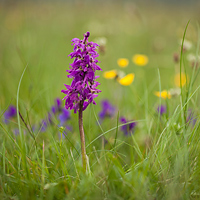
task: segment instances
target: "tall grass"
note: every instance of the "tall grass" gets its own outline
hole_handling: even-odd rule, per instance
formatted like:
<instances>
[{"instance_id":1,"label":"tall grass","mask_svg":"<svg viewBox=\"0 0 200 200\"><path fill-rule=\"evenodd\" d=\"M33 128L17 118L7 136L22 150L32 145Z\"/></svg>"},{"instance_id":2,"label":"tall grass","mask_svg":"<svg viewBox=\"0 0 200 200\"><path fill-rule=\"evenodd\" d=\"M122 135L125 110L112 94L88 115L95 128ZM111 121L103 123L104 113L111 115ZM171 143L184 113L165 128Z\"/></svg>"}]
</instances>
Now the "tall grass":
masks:
<instances>
[{"instance_id":1,"label":"tall grass","mask_svg":"<svg viewBox=\"0 0 200 200\"><path fill-rule=\"evenodd\" d=\"M4 28L1 36L0 43L3 47L1 53L0 106L1 110L0 133L1 137L0 156L0 199L44 199L48 200L61 199L196 199L200 198L199 125L199 81L198 77L199 69L191 68L186 58L188 54L183 52L183 45L185 38L192 40L194 48L190 50L196 54L196 64L198 59L200 35L192 20L187 24L190 13L182 19L182 10L174 12L172 8L169 25L161 22L166 19L161 10L158 10L158 18L150 13L146 7L137 10L134 4L123 4L124 8L117 4L112 6L108 4L107 8L102 5L66 5L34 4L31 6L18 5L14 7L6 7L0 18L0 22ZM116 61L118 57L125 57L131 60L132 55L136 53L143 53L148 55L150 61L148 65L142 68L137 66L130 62L129 66L125 69L126 73L133 72L137 75L131 86L123 87L113 80L105 80L99 72L102 92L97 101L97 106L90 106L83 114L87 156L88 158L86 175L82 170L81 153L81 148L78 130L78 116L72 113L68 124L73 127L65 136L61 136L67 129L60 127L57 117L53 118L53 125L49 125L44 133L40 126L33 130L33 125L38 125L47 114L56 96L62 97L60 90L63 89L63 84L68 82L65 71L71 61L66 57L72 49L70 42L72 38L80 36L89 29L94 40L101 35L107 38L106 54L100 56L101 66L104 71L118 68ZM174 65L172 58L174 51L179 51L178 36L182 37L181 57L179 71L184 70L189 76L186 86L181 87L181 95L171 99L162 99L155 96L153 91L161 91L173 87ZM116 116L100 121L98 115L100 108L100 100L108 98L117 109ZM138 122L134 134L126 136L122 133L119 119L122 115L133 121ZM10 104L15 104L17 108L17 119L13 119L6 125L3 120L3 114ZM158 114L155 107L164 103L167 107L167 113L164 115ZM188 119L188 109L195 111L196 124ZM177 36L175 30L170 29L170 23L182 33ZM14 129L19 129L19 135L14 134ZM155 24L162 24L158 30ZM103 8L105 13L101 14ZM18 12L17 16L13 11Z\"/></svg>"}]
</instances>

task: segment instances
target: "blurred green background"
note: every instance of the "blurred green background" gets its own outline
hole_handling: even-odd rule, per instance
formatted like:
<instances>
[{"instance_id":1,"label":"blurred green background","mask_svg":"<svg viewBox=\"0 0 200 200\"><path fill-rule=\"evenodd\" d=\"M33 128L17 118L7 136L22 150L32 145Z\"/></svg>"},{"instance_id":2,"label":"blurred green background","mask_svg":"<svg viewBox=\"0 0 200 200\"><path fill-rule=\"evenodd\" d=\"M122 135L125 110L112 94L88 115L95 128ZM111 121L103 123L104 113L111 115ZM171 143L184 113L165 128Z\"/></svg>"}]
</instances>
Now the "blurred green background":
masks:
<instances>
[{"instance_id":1,"label":"blurred green background","mask_svg":"<svg viewBox=\"0 0 200 200\"><path fill-rule=\"evenodd\" d=\"M22 73L26 65L28 66L22 81L20 92L20 102L26 109L36 114L39 112L43 115L53 102L54 97L64 97L60 91L65 88L63 84L72 82L66 76L66 70L72 61L67 55L74 49L71 45L71 39L75 37L82 38L86 30L91 32L90 41L96 41L100 37L106 38L105 52L99 56L99 60L101 61L100 66L104 71L112 69L116 69L121 70L117 64L117 58L127 58L130 62L128 67L122 70L128 73L132 72L135 73L135 79L131 87L121 87L115 81L105 80L102 76L103 72L99 72L101 86L98 87L102 90L97 101L98 102L104 98L108 98L121 109L130 110L124 105L129 105L135 97L133 91L137 91L137 95L142 98L144 90L147 86L151 95L150 104L152 106L157 98L153 94L154 90L159 90L157 68L160 69L162 89L174 87L173 77L175 73L175 65L173 61L173 55L175 52L180 53L180 41L183 35L186 24L190 20L186 36L186 39L192 42L193 46L191 52L195 53L196 49L197 35L197 24L200 20L199 10L200 3L196 1L177 1L173 3L157 1L2 1L0 4L0 76L0 106L3 110L11 103L15 104L18 84ZM131 60L133 55L139 53L146 54L149 58L149 64L142 68L133 64Z\"/></svg>"}]
</instances>

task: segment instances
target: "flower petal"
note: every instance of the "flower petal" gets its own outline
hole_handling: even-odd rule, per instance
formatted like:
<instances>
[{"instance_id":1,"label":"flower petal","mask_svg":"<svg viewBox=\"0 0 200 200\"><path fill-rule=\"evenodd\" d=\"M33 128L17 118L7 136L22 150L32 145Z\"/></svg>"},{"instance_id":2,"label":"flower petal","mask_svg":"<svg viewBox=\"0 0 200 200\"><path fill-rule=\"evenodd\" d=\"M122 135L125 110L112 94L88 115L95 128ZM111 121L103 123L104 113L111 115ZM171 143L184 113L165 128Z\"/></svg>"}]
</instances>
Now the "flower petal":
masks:
<instances>
[{"instance_id":1,"label":"flower petal","mask_svg":"<svg viewBox=\"0 0 200 200\"><path fill-rule=\"evenodd\" d=\"M111 71L106 71L103 73L103 77L107 79L114 79L117 75L117 71L115 70L109 70Z\"/></svg>"},{"instance_id":2,"label":"flower petal","mask_svg":"<svg viewBox=\"0 0 200 200\"><path fill-rule=\"evenodd\" d=\"M121 58L117 60L117 64L121 67L123 68L128 66L129 62L129 60L125 58Z\"/></svg>"},{"instance_id":3,"label":"flower petal","mask_svg":"<svg viewBox=\"0 0 200 200\"><path fill-rule=\"evenodd\" d=\"M132 59L133 63L134 63L139 66L144 66L148 63L148 59L149 60L147 56L142 54L135 54Z\"/></svg>"},{"instance_id":4,"label":"flower petal","mask_svg":"<svg viewBox=\"0 0 200 200\"><path fill-rule=\"evenodd\" d=\"M119 80L119 83L122 85L127 86L131 84L134 80L135 74L133 73L131 73L127 75Z\"/></svg>"},{"instance_id":5,"label":"flower petal","mask_svg":"<svg viewBox=\"0 0 200 200\"><path fill-rule=\"evenodd\" d=\"M188 75L187 77L185 73L181 73L181 77L179 72L178 74L176 74L174 78L174 82L176 86L177 87L181 87L182 86L183 87L186 83L187 80L188 82Z\"/></svg>"},{"instance_id":6,"label":"flower petal","mask_svg":"<svg viewBox=\"0 0 200 200\"><path fill-rule=\"evenodd\" d=\"M169 100L171 97L171 95L169 91L165 90L164 90L160 92L158 91L154 92L155 95L164 99L168 98Z\"/></svg>"}]
</instances>

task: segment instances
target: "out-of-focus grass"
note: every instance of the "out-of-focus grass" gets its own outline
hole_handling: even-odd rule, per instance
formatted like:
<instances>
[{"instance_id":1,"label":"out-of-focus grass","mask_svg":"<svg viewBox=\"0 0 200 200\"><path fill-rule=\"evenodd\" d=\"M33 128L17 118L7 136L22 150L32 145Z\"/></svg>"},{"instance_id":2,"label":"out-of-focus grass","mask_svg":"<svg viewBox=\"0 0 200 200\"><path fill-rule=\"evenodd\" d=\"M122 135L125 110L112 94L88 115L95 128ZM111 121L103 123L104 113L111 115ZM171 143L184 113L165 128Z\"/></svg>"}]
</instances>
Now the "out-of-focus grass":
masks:
<instances>
[{"instance_id":1,"label":"out-of-focus grass","mask_svg":"<svg viewBox=\"0 0 200 200\"><path fill-rule=\"evenodd\" d=\"M17 90L21 75L26 65L28 66L21 82L19 97L19 108L26 121L30 118L30 125L38 124L46 115L52 104L55 97L63 97L60 91L64 88L64 83L70 83L65 71L72 61L67 56L72 50L71 39L75 37L82 38L83 33L90 30L92 42L99 37L107 38L106 51L99 58L101 67L104 71L112 69L122 70L128 73L135 72L135 79L131 86L125 87L112 80L105 80L100 72L99 87L102 91L97 99L97 106L90 106L84 113L84 125L86 136L86 143L91 173L86 177L81 172L79 136L76 115L72 115L70 123L74 128L61 143L58 139L58 126L49 127L45 133L35 133L37 146L31 135L27 134L21 139L12 135L12 126L17 127L17 122L9 125L1 124L1 176L1 190L2 198L8 198L23 199L32 198L61 199L66 194L66 198L89 199L93 197L101 199L162 199L190 198L198 199L199 195L199 157L199 122L192 128L184 129L185 125L181 120L183 109L181 111L180 97L161 102L168 105L168 114L160 119L155 113L155 109L160 101L154 94L156 90L174 88L174 76L179 67L173 61L174 52L180 53L180 44L186 24L190 20L186 35L186 39L191 41L194 47L189 51L195 54L197 48L198 34L196 22L198 22L198 5L190 10L185 7L179 8L153 4L115 3L90 3L79 2L75 3L25 3L10 5L1 4L0 25L0 102L1 114L10 103L16 104ZM117 117L103 122L100 129L94 117L100 110L100 100L108 98L119 109L119 115L132 119L138 120L138 127L133 137L125 137L119 131L116 144L114 141L117 123ZM149 59L147 66L141 67L136 66L131 60L133 55L139 53L147 55ZM117 58L129 58L129 66L123 70L117 66ZM199 107L198 100L199 96L197 92L187 105L197 111ZM101 139L95 140L102 132L110 142L102 150ZM192 71L186 58L188 53L183 54L183 63L191 79ZM189 97L199 85L198 77ZM187 92L184 86L183 95ZM25 126L21 121L23 131Z\"/></svg>"}]
</instances>

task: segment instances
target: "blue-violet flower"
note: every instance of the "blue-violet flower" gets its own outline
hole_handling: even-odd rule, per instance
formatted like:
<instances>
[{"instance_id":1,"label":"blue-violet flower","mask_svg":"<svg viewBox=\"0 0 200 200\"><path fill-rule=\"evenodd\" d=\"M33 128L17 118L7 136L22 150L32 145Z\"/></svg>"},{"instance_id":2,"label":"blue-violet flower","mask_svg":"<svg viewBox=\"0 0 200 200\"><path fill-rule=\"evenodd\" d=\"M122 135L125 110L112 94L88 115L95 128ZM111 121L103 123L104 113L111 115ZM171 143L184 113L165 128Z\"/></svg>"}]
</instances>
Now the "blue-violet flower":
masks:
<instances>
[{"instance_id":1,"label":"blue-violet flower","mask_svg":"<svg viewBox=\"0 0 200 200\"><path fill-rule=\"evenodd\" d=\"M61 109L62 105L62 102L60 98L57 98L53 101L55 101L55 103L51 108L52 113L55 114L58 112L60 112L62 108Z\"/></svg>"},{"instance_id":2,"label":"blue-violet flower","mask_svg":"<svg viewBox=\"0 0 200 200\"><path fill-rule=\"evenodd\" d=\"M194 111L193 113L191 109L189 109L187 118L186 119L186 123L187 123L191 124L192 122L193 127L195 125L197 121L197 117L194 116Z\"/></svg>"},{"instance_id":3,"label":"blue-violet flower","mask_svg":"<svg viewBox=\"0 0 200 200\"><path fill-rule=\"evenodd\" d=\"M101 111L99 114L100 119L102 120L106 117L113 117L115 113L116 110L114 106L107 100L102 100L101 103L102 110Z\"/></svg>"},{"instance_id":4,"label":"blue-violet flower","mask_svg":"<svg viewBox=\"0 0 200 200\"><path fill-rule=\"evenodd\" d=\"M60 126L64 125L67 120L70 119L70 112L67 110L63 108L62 111L62 112L59 116L60 125L62 125Z\"/></svg>"},{"instance_id":5,"label":"blue-violet flower","mask_svg":"<svg viewBox=\"0 0 200 200\"><path fill-rule=\"evenodd\" d=\"M8 123L10 119L16 116L17 112L16 107L12 105L10 105L6 111L4 113L4 122L7 123Z\"/></svg>"},{"instance_id":6,"label":"blue-violet flower","mask_svg":"<svg viewBox=\"0 0 200 200\"><path fill-rule=\"evenodd\" d=\"M121 130L124 134L124 135L128 136L129 134L134 133L135 128L137 124L138 123L134 122L127 124L125 123L129 123L128 122L125 117L121 117L120 120L121 124L122 123L126 125L121 126Z\"/></svg>"},{"instance_id":7,"label":"blue-violet flower","mask_svg":"<svg viewBox=\"0 0 200 200\"><path fill-rule=\"evenodd\" d=\"M157 112L161 114L159 115L164 115L162 114L166 113L166 109L167 111L166 106L162 105L161 105L157 107Z\"/></svg>"}]
</instances>

